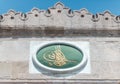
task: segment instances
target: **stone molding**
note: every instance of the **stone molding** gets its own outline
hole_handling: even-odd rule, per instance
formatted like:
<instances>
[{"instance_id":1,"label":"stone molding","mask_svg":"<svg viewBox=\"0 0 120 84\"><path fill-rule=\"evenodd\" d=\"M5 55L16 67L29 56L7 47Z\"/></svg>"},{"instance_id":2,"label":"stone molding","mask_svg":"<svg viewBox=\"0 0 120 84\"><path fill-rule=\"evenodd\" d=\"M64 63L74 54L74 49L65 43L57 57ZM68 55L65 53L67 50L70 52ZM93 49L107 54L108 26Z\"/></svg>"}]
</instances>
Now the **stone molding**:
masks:
<instances>
[{"instance_id":1,"label":"stone molding","mask_svg":"<svg viewBox=\"0 0 120 84\"><path fill-rule=\"evenodd\" d=\"M69 8L65 6L60 2L59 2L54 5L54 6L49 8L46 10L41 10L37 8L33 8L30 12L26 13L17 12L13 10L11 10L6 14L0 15L0 26L3 27L14 27L12 28L18 27L22 27L23 29L23 26L28 27L33 27L50 26L62 26L66 28L86 28L95 28L95 27L99 29L103 29L109 27L109 28L112 27L111 29L118 28L120 24L120 16L116 16L112 14L108 11L106 11L103 13L102 14L100 13L95 14L95 15L91 13L86 9L76 10L72 10Z\"/></svg>"},{"instance_id":2,"label":"stone molding","mask_svg":"<svg viewBox=\"0 0 120 84\"><path fill-rule=\"evenodd\" d=\"M0 36L9 36L13 35L13 36L17 34L19 36L22 34L24 37L26 33L27 36L44 36L54 34L54 35L59 34L63 36L69 35L73 35L73 34L77 35L81 34L86 36L90 35L91 36L120 36L120 16L116 16L112 14L108 11L105 11L105 12L101 14L101 13L94 14L90 13L87 9L76 10L72 10L69 8L65 6L61 2L57 2L54 6L49 8L46 10L41 10L38 8L34 8L29 12L25 13L19 12L13 11L15 10L11 10L6 14L4 14L0 15ZM24 36L23 34L24 32Z\"/></svg>"}]
</instances>

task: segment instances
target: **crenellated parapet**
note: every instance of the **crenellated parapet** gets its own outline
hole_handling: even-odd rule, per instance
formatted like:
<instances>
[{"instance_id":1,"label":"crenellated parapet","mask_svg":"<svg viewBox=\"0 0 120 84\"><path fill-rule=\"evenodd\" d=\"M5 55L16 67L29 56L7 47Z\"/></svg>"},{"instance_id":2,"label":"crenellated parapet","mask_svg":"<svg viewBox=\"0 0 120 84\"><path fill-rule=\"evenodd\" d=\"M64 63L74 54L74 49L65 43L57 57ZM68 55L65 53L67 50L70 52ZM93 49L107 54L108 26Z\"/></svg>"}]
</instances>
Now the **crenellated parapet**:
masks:
<instances>
[{"instance_id":1,"label":"crenellated parapet","mask_svg":"<svg viewBox=\"0 0 120 84\"><path fill-rule=\"evenodd\" d=\"M114 31L120 30L120 16L116 16L112 14L108 11L105 11L105 12L101 14L101 13L94 14L90 13L87 9L75 10L69 9L71 8L65 7L63 3L58 2L52 7L51 7L46 10L41 10L37 8L33 8L30 12L25 13L19 12L13 11L15 10L11 10L6 14L0 15L0 29L9 29L7 30L27 29L27 31L30 30L43 30L49 32L47 31L57 30L61 30L62 33L65 30L70 30L66 32L69 32L73 30L76 30L74 33L76 34L79 33L77 30L92 30L96 31L100 30L104 31L102 30L109 31L107 30Z\"/></svg>"}]
</instances>

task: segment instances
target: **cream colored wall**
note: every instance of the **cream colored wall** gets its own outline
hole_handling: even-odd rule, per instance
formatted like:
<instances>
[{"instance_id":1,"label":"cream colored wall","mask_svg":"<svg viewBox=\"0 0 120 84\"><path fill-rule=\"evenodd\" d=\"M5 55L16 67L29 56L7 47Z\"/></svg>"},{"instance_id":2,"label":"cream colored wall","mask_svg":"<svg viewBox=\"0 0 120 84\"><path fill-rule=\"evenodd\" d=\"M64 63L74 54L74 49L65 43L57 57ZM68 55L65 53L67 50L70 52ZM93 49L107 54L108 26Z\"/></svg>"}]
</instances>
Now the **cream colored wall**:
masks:
<instances>
[{"instance_id":1,"label":"cream colored wall","mask_svg":"<svg viewBox=\"0 0 120 84\"><path fill-rule=\"evenodd\" d=\"M82 38L80 37L72 38L68 38L62 37L64 38L21 38L17 39L5 38L0 39L0 80L13 80L11 79L20 80L43 80L51 79L51 77L46 75L41 74L30 74L29 71L29 61L30 41L53 41L59 39L59 40L76 41L86 41L90 42L90 48L91 66L91 74L78 74L68 78L62 78L66 80L69 79L76 79L74 80L83 79L102 79L113 80L120 79L120 55L120 38L112 38L114 37L109 38L105 37L101 38L93 37L89 38L89 37ZM61 79L59 78L52 78L53 79Z\"/></svg>"},{"instance_id":2,"label":"cream colored wall","mask_svg":"<svg viewBox=\"0 0 120 84\"><path fill-rule=\"evenodd\" d=\"M36 8L33 9L29 12L25 14L22 14L13 10L12 10L7 13L2 15L0 19L0 72L0 82L3 81L28 81L26 82L35 81L45 82L48 81L59 81L57 82L64 81L79 81L83 80L88 81L95 81L93 80L102 81L112 81L119 82L120 80L120 27L120 17L112 14L108 11L105 11L103 14L99 13L96 15L94 15L89 12L85 9L78 10L73 12L68 9L70 8L65 7L62 3L58 2L53 7L49 8L48 7L49 11L45 10L41 10ZM69 78L62 78L64 79L56 78L52 78L48 76L41 74L30 74L29 71L29 65L30 41L47 41L52 40L53 42L56 38L56 40L79 41L86 41L90 42L90 46L91 68L91 74L78 74L73 76ZM15 17L12 20L11 17ZM61 32L58 36L58 34L61 30ZM113 83L106 83L109 84L113 84ZM59 13L58 10L62 12ZM118 84L119 83L115 83L114 84ZM84 17L80 17L83 16L84 14ZM37 18L36 16L37 13ZM48 30L51 29L50 31Z\"/></svg>"}]
</instances>

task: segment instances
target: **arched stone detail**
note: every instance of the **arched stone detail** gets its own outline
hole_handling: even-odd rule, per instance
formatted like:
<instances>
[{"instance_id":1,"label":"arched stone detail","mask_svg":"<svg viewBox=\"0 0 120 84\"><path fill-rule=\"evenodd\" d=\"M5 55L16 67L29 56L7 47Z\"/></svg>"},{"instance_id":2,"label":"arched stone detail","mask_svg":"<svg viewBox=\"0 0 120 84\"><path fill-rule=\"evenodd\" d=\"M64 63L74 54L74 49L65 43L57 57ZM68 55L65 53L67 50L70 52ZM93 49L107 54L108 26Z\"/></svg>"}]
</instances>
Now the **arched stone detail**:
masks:
<instances>
[{"instance_id":1,"label":"arched stone detail","mask_svg":"<svg viewBox=\"0 0 120 84\"><path fill-rule=\"evenodd\" d=\"M0 22L3 22L4 20L4 16L2 15L0 15Z\"/></svg>"},{"instance_id":2,"label":"arched stone detail","mask_svg":"<svg viewBox=\"0 0 120 84\"><path fill-rule=\"evenodd\" d=\"M72 17L74 16L74 11L70 9L69 9L67 13L67 16Z\"/></svg>"},{"instance_id":3,"label":"arched stone detail","mask_svg":"<svg viewBox=\"0 0 120 84\"><path fill-rule=\"evenodd\" d=\"M107 11L104 12L103 17L104 15L104 20L111 20L112 16L111 12L107 10Z\"/></svg>"},{"instance_id":4,"label":"arched stone detail","mask_svg":"<svg viewBox=\"0 0 120 84\"><path fill-rule=\"evenodd\" d=\"M22 21L26 21L28 18L28 14L22 13L20 14L20 18Z\"/></svg>"},{"instance_id":5,"label":"arched stone detail","mask_svg":"<svg viewBox=\"0 0 120 84\"><path fill-rule=\"evenodd\" d=\"M51 21L55 24L50 24L51 26L55 26L61 23L58 23L61 21L62 24L64 24L64 20L66 24L70 26L72 24L73 24L72 27L82 27L78 25L83 25L84 27L83 23L89 24L90 27L92 27L92 21L93 23L96 22L100 22L95 24L99 26L100 24L104 26L104 25L109 26L107 27L113 26L111 25L118 26L115 24L120 22L119 17L120 16L115 16L110 13L112 12L106 11L102 13L98 13L94 15L90 13L87 9L84 8L79 10L71 10L71 9L66 7L65 5L60 2L57 2L54 6L49 8L46 10L41 10L38 8L33 8L30 12L26 13L20 13L13 10L8 11L8 13L4 14L3 13L0 17L0 22L5 22L3 26L7 25L11 25L7 23L11 23L11 20L15 20L15 22L25 21L27 20L28 22L26 23L30 23L35 20L36 21L40 21L35 23L37 23L41 22L40 26L43 25L48 25L45 23L52 23L49 21ZM104 23L103 21L107 22L107 25L105 24ZM61 16L57 17L55 17L59 14ZM13 22L12 24L15 25L17 24ZM32 19L28 19L30 18L34 18L34 20ZM71 21L73 23L70 23L70 19ZM23 24L22 22L19 24ZM74 26L74 22L76 23ZM61 19L62 16L63 19ZM53 19L56 18L58 19ZM69 18L69 22L68 20ZM110 19L110 23L109 21ZM50 17L52 18L49 18ZM63 20L63 23L62 21ZM45 21L47 22L44 22Z\"/></svg>"},{"instance_id":6,"label":"arched stone detail","mask_svg":"<svg viewBox=\"0 0 120 84\"><path fill-rule=\"evenodd\" d=\"M100 18L99 19L99 14L94 14L96 15L92 15L92 21L94 22L98 22Z\"/></svg>"},{"instance_id":7,"label":"arched stone detail","mask_svg":"<svg viewBox=\"0 0 120 84\"><path fill-rule=\"evenodd\" d=\"M45 11L45 16L49 17L52 16L51 11L50 9L49 9Z\"/></svg>"},{"instance_id":8,"label":"arched stone detail","mask_svg":"<svg viewBox=\"0 0 120 84\"><path fill-rule=\"evenodd\" d=\"M64 4L60 3L62 2L57 2L54 6L55 9L61 9L61 11L64 7L65 8Z\"/></svg>"}]
</instances>

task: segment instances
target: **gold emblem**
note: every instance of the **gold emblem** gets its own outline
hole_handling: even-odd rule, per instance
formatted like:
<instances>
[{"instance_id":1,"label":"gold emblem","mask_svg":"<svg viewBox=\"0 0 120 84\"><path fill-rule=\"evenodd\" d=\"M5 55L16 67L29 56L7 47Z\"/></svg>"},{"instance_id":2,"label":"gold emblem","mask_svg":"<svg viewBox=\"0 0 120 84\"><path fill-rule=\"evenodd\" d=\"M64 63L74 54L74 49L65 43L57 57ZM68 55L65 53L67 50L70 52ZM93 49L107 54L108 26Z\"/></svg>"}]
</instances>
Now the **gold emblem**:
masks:
<instances>
[{"instance_id":1,"label":"gold emblem","mask_svg":"<svg viewBox=\"0 0 120 84\"><path fill-rule=\"evenodd\" d=\"M61 45L57 46L56 45L55 50L51 51L49 51L43 54L43 58L47 61L50 66L54 65L58 66L62 66L66 64L68 62L78 62L76 61L72 61L67 59L61 50L60 46Z\"/></svg>"}]
</instances>

